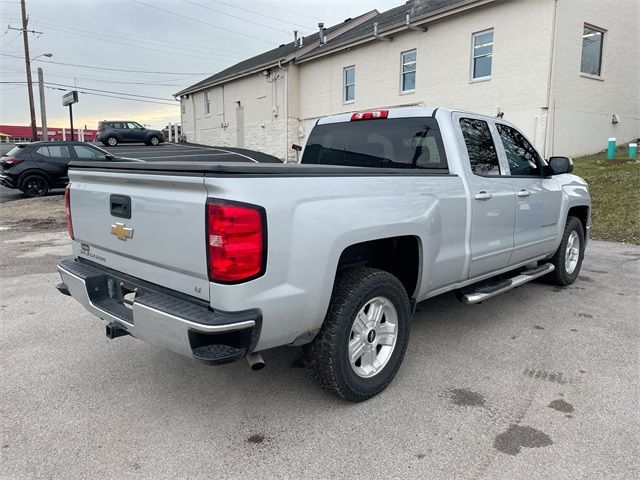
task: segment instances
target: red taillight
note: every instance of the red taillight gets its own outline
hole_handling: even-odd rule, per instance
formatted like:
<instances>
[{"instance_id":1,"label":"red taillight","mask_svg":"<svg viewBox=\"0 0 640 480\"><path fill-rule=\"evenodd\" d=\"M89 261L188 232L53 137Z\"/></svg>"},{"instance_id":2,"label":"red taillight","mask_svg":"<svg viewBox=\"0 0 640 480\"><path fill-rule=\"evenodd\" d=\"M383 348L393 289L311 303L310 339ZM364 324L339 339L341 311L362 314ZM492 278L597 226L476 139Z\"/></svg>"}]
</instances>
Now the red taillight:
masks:
<instances>
[{"instance_id":1,"label":"red taillight","mask_svg":"<svg viewBox=\"0 0 640 480\"><path fill-rule=\"evenodd\" d=\"M7 156L1 158L1 160L4 165L9 166L13 166L17 165L25 160L17 157Z\"/></svg>"},{"instance_id":2,"label":"red taillight","mask_svg":"<svg viewBox=\"0 0 640 480\"><path fill-rule=\"evenodd\" d=\"M376 111L357 112L351 115L351 121L363 120L378 119L386 119L388 116L388 110L374 110Z\"/></svg>"},{"instance_id":3,"label":"red taillight","mask_svg":"<svg viewBox=\"0 0 640 480\"><path fill-rule=\"evenodd\" d=\"M209 277L211 281L225 283L235 283L249 280L261 275L265 268L266 238L264 209L255 206L220 203L208 203L207 208L207 240Z\"/></svg>"},{"instance_id":4,"label":"red taillight","mask_svg":"<svg viewBox=\"0 0 640 480\"><path fill-rule=\"evenodd\" d=\"M65 213L67 228L68 233L72 240L74 239L74 235L72 221L71 217L70 202L70 186L67 186L65 190Z\"/></svg>"}]
</instances>

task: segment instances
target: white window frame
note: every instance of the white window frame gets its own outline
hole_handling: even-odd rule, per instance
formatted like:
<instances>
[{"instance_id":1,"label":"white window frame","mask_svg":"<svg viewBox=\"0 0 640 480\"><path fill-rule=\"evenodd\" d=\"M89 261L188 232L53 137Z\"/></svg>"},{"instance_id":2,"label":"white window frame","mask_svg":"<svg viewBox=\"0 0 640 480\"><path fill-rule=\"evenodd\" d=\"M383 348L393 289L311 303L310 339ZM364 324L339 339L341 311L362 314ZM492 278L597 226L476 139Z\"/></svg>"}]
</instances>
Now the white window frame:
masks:
<instances>
[{"instance_id":1,"label":"white window frame","mask_svg":"<svg viewBox=\"0 0 640 480\"><path fill-rule=\"evenodd\" d=\"M400 63L400 94L415 93L415 84L417 84L417 50L415 48L407 51L401 52ZM404 66L413 63L414 65L414 70L412 71L414 74L414 88L403 90L404 81L403 83L404 77L407 73L411 73L411 71L407 72L404 71ZM414 52L415 56L415 61L404 62L405 55L409 54Z\"/></svg>"},{"instance_id":2,"label":"white window frame","mask_svg":"<svg viewBox=\"0 0 640 480\"><path fill-rule=\"evenodd\" d=\"M491 79L493 71L493 58L495 43L495 32L493 27L480 31L472 33L471 38L470 72L470 82L487 81ZM476 58L475 51L475 40L477 36L485 34L490 32L494 33L493 34L491 45L492 47L491 54L478 55ZM477 58L489 56L491 56L491 74L487 76L479 77L474 77L475 71L475 59Z\"/></svg>"},{"instance_id":3,"label":"white window frame","mask_svg":"<svg viewBox=\"0 0 640 480\"><path fill-rule=\"evenodd\" d=\"M606 29L602 28L586 22L584 22L582 35L584 35L584 28L589 28L598 32L602 35L601 39L600 62L600 73L599 75L587 73L582 71L582 44L581 42L580 57L580 74L582 77L589 78L597 80L604 80L603 75L604 65L605 43L605 38L607 31Z\"/></svg>"},{"instance_id":4,"label":"white window frame","mask_svg":"<svg viewBox=\"0 0 640 480\"><path fill-rule=\"evenodd\" d=\"M355 102L355 91L356 81L355 79L356 69L355 65L351 65L343 68L343 87L342 92L343 94L342 99L344 104L350 104ZM353 68L354 76L354 80L352 84L347 84L347 71ZM353 99L347 100L347 86L353 86Z\"/></svg>"},{"instance_id":5,"label":"white window frame","mask_svg":"<svg viewBox=\"0 0 640 480\"><path fill-rule=\"evenodd\" d=\"M210 115L211 111L211 100L210 98L209 91L205 91L204 94L204 112L205 116L206 116Z\"/></svg>"}]
</instances>

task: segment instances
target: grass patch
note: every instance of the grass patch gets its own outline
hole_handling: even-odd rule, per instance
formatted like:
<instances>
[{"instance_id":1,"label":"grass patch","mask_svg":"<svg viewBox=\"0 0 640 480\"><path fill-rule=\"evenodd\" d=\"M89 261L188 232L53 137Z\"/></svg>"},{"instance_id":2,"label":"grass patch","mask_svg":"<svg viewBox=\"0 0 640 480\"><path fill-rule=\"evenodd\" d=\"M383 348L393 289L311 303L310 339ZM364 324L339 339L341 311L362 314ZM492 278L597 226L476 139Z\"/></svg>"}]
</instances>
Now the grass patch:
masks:
<instances>
[{"instance_id":1,"label":"grass patch","mask_svg":"<svg viewBox=\"0 0 640 480\"><path fill-rule=\"evenodd\" d=\"M616 165L608 165L605 152L574 159L574 173L584 178L589 184L589 188L592 204L592 239L631 243L640 245L640 161L628 161L626 146L617 150L615 159L624 162Z\"/></svg>"}]
</instances>

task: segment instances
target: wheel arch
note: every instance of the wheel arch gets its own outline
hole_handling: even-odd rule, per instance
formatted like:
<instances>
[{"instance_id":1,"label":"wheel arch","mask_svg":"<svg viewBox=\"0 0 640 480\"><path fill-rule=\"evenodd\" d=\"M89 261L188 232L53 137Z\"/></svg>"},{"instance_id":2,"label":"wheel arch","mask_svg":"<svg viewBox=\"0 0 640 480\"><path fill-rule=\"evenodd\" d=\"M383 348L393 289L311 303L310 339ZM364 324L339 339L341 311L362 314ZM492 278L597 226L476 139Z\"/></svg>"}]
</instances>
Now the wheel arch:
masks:
<instances>
[{"instance_id":1,"label":"wheel arch","mask_svg":"<svg viewBox=\"0 0 640 480\"><path fill-rule=\"evenodd\" d=\"M420 286L421 268L423 251L420 238L414 235L404 235L399 236L380 238L351 244L343 249L338 260L335 279L340 271L349 268L365 266L385 271L397 277L407 292L407 296L411 299L415 298Z\"/></svg>"},{"instance_id":2,"label":"wheel arch","mask_svg":"<svg viewBox=\"0 0 640 480\"><path fill-rule=\"evenodd\" d=\"M17 180L16 185L19 189L22 189L22 184L25 179L31 175L37 175L42 177L46 179L51 186L52 182L52 178L50 174L43 170L33 168L24 171L20 173Z\"/></svg>"},{"instance_id":3,"label":"wheel arch","mask_svg":"<svg viewBox=\"0 0 640 480\"><path fill-rule=\"evenodd\" d=\"M584 234L586 239L588 233L587 230L587 226L589 225L590 211L590 207L587 205L577 205L569 208L567 215L567 219L570 217L576 217L581 222Z\"/></svg>"}]
</instances>

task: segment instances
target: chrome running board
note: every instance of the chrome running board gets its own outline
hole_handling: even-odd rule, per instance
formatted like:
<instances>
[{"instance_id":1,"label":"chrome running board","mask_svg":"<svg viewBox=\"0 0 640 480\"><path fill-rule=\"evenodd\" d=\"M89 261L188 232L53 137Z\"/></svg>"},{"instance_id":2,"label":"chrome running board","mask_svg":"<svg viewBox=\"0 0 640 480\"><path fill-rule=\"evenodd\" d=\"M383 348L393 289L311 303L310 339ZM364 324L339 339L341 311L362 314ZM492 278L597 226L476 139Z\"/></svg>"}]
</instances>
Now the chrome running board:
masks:
<instances>
[{"instance_id":1,"label":"chrome running board","mask_svg":"<svg viewBox=\"0 0 640 480\"><path fill-rule=\"evenodd\" d=\"M524 284L552 272L555 268L553 264L547 263L534 269L526 270L514 277L504 280L500 280L491 284L485 284L476 288L468 293L462 292L462 300L467 304L476 304Z\"/></svg>"}]
</instances>

